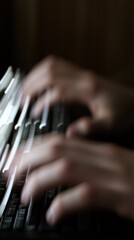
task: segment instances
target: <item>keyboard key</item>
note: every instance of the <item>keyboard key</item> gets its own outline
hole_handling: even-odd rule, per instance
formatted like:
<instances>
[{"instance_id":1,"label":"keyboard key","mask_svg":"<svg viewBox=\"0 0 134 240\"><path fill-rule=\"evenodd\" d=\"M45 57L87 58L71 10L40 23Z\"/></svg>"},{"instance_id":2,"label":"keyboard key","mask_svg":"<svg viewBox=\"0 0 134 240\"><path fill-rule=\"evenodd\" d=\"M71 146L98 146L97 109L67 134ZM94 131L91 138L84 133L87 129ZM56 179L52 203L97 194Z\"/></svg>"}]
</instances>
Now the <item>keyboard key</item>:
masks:
<instances>
[{"instance_id":1,"label":"keyboard key","mask_svg":"<svg viewBox=\"0 0 134 240\"><path fill-rule=\"evenodd\" d=\"M41 219L38 229L39 232L49 232L56 231L57 230L56 226L52 226L48 225L47 221L46 223L45 213L45 211Z\"/></svg>"},{"instance_id":2,"label":"keyboard key","mask_svg":"<svg viewBox=\"0 0 134 240\"><path fill-rule=\"evenodd\" d=\"M11 216L9 217L3 217L1 221L0 228L2 230L10 230L12 226L13 221L13 217Z\"/></svg>"},{"instance_id":3,"label":"keyboard key","mask_svg":"<svg viewBox=\"0 0 134 240\"><path fill-rule=\"evenodd\" d=\"M38 227L38 225L40 221L41 217L43 213L43 198L39 201L37 201L33 202L32 199L31 199L28 209L26 220L26 224L25 226L28 231L36 230Z\"/></svg>"},{"instance_id":4,"label":"keyboard key","mask_svg":"<svg viewBox=\"0 0 134 240\"><path fill-rule=\"evenodd\" d=\"M76 232L77 228L77 217L76 216L72 216L70 217L66 217L62 222L62 232L65 233L69 233Z\"/></svg>"},{"instance_id":5,"label":"keyboard key","mask_svg":"<svg viewBox=\"0 0 134 240\"><path fill-rule=\"evenodd\" d=\"M57 192L56 188L52 188L52 189L47 190L45 200L45 209L47 210L49 207L51 203L55 197Z\"/></svg>"},{"instance_id":6,"label":"keyboard key","mask_svg":"<svg viewBox=\"0 0 134 240\"><path fill-rule=\"evenodd\" d=\"M5 175L6 174L1 173L0 178L0 202L1 202L4 196L6 190L7 178Z\"/></svg>"},{"instance_id":7,"label":"keyboard key","mask_svg":"<svg viewBox=\"0 0 134 240\"><path fill-rule=\"evenodd\" d=\"M27 211L27 208L26 208L22 205L20 203L19 207L19 211L18 209L14 224L13 229L16 230L22 230L24 226L25 222L26 215Z\"/></svg>"}]
</instances>

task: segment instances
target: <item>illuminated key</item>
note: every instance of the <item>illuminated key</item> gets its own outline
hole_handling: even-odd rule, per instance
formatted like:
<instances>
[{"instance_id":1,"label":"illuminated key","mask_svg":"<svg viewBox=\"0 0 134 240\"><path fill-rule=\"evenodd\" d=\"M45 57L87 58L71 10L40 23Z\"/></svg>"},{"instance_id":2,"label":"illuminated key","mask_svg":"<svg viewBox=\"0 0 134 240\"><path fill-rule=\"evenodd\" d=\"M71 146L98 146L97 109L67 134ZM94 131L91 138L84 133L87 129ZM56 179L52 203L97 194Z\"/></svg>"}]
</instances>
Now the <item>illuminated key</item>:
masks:
<instances>
[{"instance_id":1,"label":"illuminated key","mask_svg":"<svg viewBox=\"0 0 134 240\"><path fill-rule=\"evenodd\" d=\"M0 162L0 173L2 171L3 167L5 164L6 160L9 150L10 145L8 143L6 146L3 154Z\"/></svg>"},{"instance_id":2,"label":"illuminated key","mask_svg":"<svg viewBox=\"0 0 134 240\"><path fill-rule=\"evenodd\" d=\"M11 179L10 180L4 196L2 201L0 205L0 218L1 218L6 208L10 195L13 188L14 183L16 175L17 169L17 168L16 166L12 175L11 174Z\"/></svg>"},{"instance_id":3,"label":"illuminated key","mask_svg":"<svg viewBox=\"0 0 134 240\"><path fill-rule=\"evenodd\" d=\"M6 72L2 79L1 78L0 85L0 91L2 91L7 88L10 83L11 79L12 81L13 76L13 72L12 67L9 67Z\"/></svg>"},{"instance_id":4,"label":"illuminated key","mask_svg":"<svg viewBox=\"0 0 134 240\"><path fill-rule=\"evenodd\" d=\"M48 90L48 92L46 94L46 102L43 113L41 123L39 127L41 130L42 128L47 126L47 123L49 111L49 106L50 94L50 90Z\"/></svg>"},{"instance_id":5,"label":"illuminated key","mask_svg":"<svg viewBox=\"0 0 134 240\"><path fill-rule=\"evenodd\" d=\"M22 136L24 128L24 125L22 125L19 129L17 134L13 145L9 156L7 160L6 164L3 170L3 172L4 172L8 170L9 170L11 164L14 158L20 143Z\"/></svg>"},{"instance_id":6,"label":"illuminated key","mask_svg":"<svg viewBox=\"0 0 134 240\"><path fill-rule=\"evenodd\" d=\"M28 95L27 97L24 104L20 117L16 125L15 126L15 130L21 126L24 121L25 118L30 104L30 98Z\"/></svg>"},{"instance_id":7,"label":"illuminated key","mask_svg":"<svg viewBox=\"0 0 134 240\"><path fill-rule=\"evenodd\" d=\"M39 120L38 120L33 123L35 124L32 124L30 130L27 142L26 147L24 153L29 153L31 149L34 139L35 135L36 126L39 122Z\"/></svg>"},{"instance_id":8,"label":"illuminated key","mask_svg":"<svg viewBox=\"0 0 134 240\"><path fill-rule=\"evenodd\" d=\"M9 92L13 85L15 80L13 77L10 83L7 88L6 87L5 94L7 94Z\"/></svg>"}]
</instances>

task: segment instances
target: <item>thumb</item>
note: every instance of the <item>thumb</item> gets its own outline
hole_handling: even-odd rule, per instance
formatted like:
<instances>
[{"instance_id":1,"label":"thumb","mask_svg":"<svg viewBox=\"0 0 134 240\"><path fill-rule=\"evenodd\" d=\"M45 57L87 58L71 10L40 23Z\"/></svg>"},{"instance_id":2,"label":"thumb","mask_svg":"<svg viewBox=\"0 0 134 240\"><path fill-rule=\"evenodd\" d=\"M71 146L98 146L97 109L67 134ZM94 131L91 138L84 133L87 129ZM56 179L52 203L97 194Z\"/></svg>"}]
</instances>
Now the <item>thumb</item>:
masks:
<instances>
[{"instance_id":1,"label":"thumb","mask_svg":"<svg viewBox=\"0 0 134 240\"><path fill-rule=\"evenodd\" d=\"M88 135L90 127L92 123L92 119L88 117L83 117L81 118L69 125L69 126L66 133L67 137L72 137L81 135L84 136Z\"/></svg>"},{"instance_id":2,"label":"thumb","mask_svg":"<svg viewBox=\"0 0 134 240\"><path fill-rule=\"evenodd\" d=\"M104 119L98 119L96 120L90 117L83 117L73 123L69 126L66 133L67 137L71 137L80 136L87 136L87 135L91 137L101 136L101 135L103 136L109 133L110 131L110 126L108 122Z\"/></svg>"}]
</instances>

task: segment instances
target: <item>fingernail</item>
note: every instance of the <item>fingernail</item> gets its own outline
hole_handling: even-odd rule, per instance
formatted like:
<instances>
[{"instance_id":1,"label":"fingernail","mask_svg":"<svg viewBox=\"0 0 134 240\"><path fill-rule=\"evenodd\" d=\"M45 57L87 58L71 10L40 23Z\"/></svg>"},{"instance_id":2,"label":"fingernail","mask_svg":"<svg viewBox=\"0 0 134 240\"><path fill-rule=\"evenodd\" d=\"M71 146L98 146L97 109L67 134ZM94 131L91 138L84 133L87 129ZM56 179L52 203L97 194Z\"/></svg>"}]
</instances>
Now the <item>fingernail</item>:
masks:
<instances>
[{"instance_id":1,"label":"fingernail","mask_svg":"<svg viewBox=\"0 0 134 240\"><path fill-rule=\"evenodd\" d=\"M28 204L29 200L30 196L29 198L29 192L27 190L23 190L21 197L21 202L26 206Z\"/></svg>"},{"instance_id":2,"label":"fingernail","mask_svg":"<svg viewBox=\"0 0 134 240\"><path fill-rule=\"evenodd\" d=\"M79 131L73 126L74 127L69 127L67 130L66 134L68 138L69 138L79 135Z\"/></svg>"},{"instance_id":3,"label":"fingernail","mask_svg":"<svg viewBox=\"0 0 134 240\"><path fill-rule=\"evenodd\" d=\"M38 109L37 108L33 108L32 113L31 111L32 117L37 118L39 114L38 111Z\"/></svg>"},{"instance_id":4,"label":"fingernail","mask_svg":"<svg viewBox=\"0 0 134 240\"><path fill-rule=\"evenodd\" d=\"M83 122L79 122L77 126L76 124L76 129L75 129L78 135L79 134L84 134L84 135L88 133L89 129L88 129L86 124Z\"/></svg>"},{"instance_id":5,"label":"fingernail","mask_svg":"<svg viewBox=\"0 0 134 240\"><path fill-rule=\"evenodd\" d=\"M46 219L48 223L48 224L53 225L55 224L55 221L53 211L52 209L49 209L46 214Z\"/></svg>"}]
</instances>

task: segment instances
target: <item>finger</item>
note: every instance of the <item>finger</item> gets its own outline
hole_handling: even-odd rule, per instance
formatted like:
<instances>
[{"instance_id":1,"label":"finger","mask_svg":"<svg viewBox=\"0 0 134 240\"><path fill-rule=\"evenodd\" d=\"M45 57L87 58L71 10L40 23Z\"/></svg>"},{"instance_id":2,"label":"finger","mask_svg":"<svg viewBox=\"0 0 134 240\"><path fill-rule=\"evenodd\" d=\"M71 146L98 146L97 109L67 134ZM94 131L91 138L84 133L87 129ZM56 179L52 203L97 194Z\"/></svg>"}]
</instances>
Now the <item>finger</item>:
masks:
<instances>
[{"instance_id":1,"label":"finger","mask_svg":"<svg viewBox=\"0 0 134 240\"><path fill-rule=\"evenodd\" d=\"M92 170L94 170L91 165L91 170L86 168L81 165L83 164L77 164L78 167L76 167L76 164L73 164L68 160L59 159L58 161L52 162L48 165L37 168L32 172L30 172L29 177L28 177L22 193L22 203L26 205L28 204L31 197L35 198L39 195L43 193L43 191L54 186L58 186L61 185L63 186L67 184L72 184L79 183L83 181L89 181L95 179L94 181L97 182L96 177L98 180L97 174L95 171L95 176L93 176Z\"/></svg>"},{"instance_id":2,"label":"finger","mask_svg":"<svg viewBox=\"0 0 134 240\"><path fill-rule=\"evenodd\" d=\"M51 205L46 214L46 218L48 223L51 225L53 225L59 222L63 217L74 213L88 208L90 207L94 207L101 208L108 210L112 210L118 212L118 207L117 209L118 203L122 212L122 206L120 206L121 200L119 199L123 199L126 194L118 192L119 191L113 192L110 191L112 190L108 188L107 190L102 188L96 188L91 185L91 184L87 183L83 183L72 189L67 190L64 192L59 194L53 201Z\"/></svg>"},{"instance_id":3,"label":"finger","mask_svg":"<svg viewBox=\"0 0 134 240\"><path fill-rule=\"evenodd\" d=\"M38 168L43 165L47 164L57 159L62 157L63 153L64 136L62 135L52 134L48 134L50 135L46 136L38 141L38 143L36 140L33 144L32 148L29 153L23 154L23 161L21 162L21 166L18 170L18 174L20 174L27 171L27 170L30 165L30 171L32 171L36 168ZM18 157L17 153L14 160L17 161Z\"/></svg>"},{"instance_id":4,"label":"finger","mask_svg":"<svg viewBox=\"0 0 134 240\"><path fill-rule=\"evenodd\" d=\"M9 173L10 176L13 172L15 167L17 167L17 170L21 164L22 159L25 148L25 144L23 143L19 148L17 152L17 154L14 158L10 166ZM9 155L10 157L10 152Z\"/></svg>"},{"instance_id":5,"label":"finger","mask_svg":"<svg viewBox=\"0 0 134 240\"><path fill-rule=\"evenodd\" d=\"M19 172L22 166L22 162L23 162L27 154L28 157L28 152L26 155L27 142L23 142L19 147L15 155L10 167L9 171L10 175L14 170L15 167L17 167L17 171L19 175ZM35 145L36 147L41 144L42 140L41 140L42 138L41 137L37 137L34 141L33 146L32 145L33 149ZM10 154L9 155L10 157Z\"/></svg>"},{"instance_id":6,"label":"finger","mask_svg":"<svg viewBox=\"0 0 134 240\"><path fill-rule=\"evenodd\" d=\"M36 198L45 191L45 190L54 186L57 186L61 184L61 183L64 185L66 181L66 177L64 175L63 165L61 160L59 160L57 161L52 163L44 167L44 166L41 167L32 172L28 177L23 189L21 197L21 200L24 205L26 205L29 203L31 196L34 198ZM69 184L69 179L68 182Z\"/></svg>"},{"instance_id":7,"label":"finger","mask_svg":"<svg viewBox=\"0 0 134 240\"><path fill-rule=\"evenodd\" d=\"M43 91L52 85L53 85L53 80L55 80L55 78L53 77L57 71L59 64L59 59L52 56L49 56L35 67L28 75L25 79L24 79L22 87L23 98L28 95L29 95L32 97Z\"/></svg>"},{"instance_id":8,"label":"finger","mask_svg":"<svg viewBox=\"0 0 134 240\"><path fill-rule=\"evenodd\" d=\"M22 87L22 98L23 102L24 100L28 94L29 97L30 96L31 99L37 95L41 94L42 92L46 90L53 85L53 82L51 78L48 77L50 76L45 75L41 78L38 78L36 82L32 81L34 82L30 83L32 84L24 87L26 88Z\"/></svg>"},{"instance_id":9,"label":"finger","mask_svg":"<svg viewBox=\"0 0 134 240\"><path fill-rule=\"evenodd\" d=\"M41 113L45 107L46 105L46 107L50 107L51 104L52 106L52 104L60 101L62 97L60 93L59 95L59 91L57 92L58 96L58 98L56 94L55 97L53 92L56 90L50 89L41 97L40 97L33 107L32 110L31 114L32 114L33 117L38 117Z\"/></svg>"},{"instance_id":10,"label":"finger","mask_svg":"<svg viewBox=\"0 0 134 240\"><path fill-rule=\"evenodd\" d=\"M69 215L78 211L80 211L89 207L90 205L91 200L92 196L92 192L89 184L84 183L80 185L71 189L67 190L64 192L59 194L53 201L51 205L46 214L46 218L48 223L51 225L53 225L59 222L64 216Z\"/></svg>"},{"instance_id":11,"label":"finger","mask_svg":"<svg viewBox=\"0 0 134 240\"><path fill-rule=\"evenodd\" d=\"M43 112L45 105L45 98L46 98L44 94L42 97L40 97L33 107L31 113L31 115L35 118L37 118L39 116L41 116L39 115Z\"/></svg>"},{"instance_id":12,"label":"finger","mask_svg":"<svg viewBox=\"0 0 134 240\"><path fill-rule=\"evenodd\" d=\"M33 85L37 82L38 82L39 79L44 79L44 75L45 75L49 67L51 59L50 61L49 59L51 58L49 57L42 61L34 67L31 71L24 79L22 85L23 83L22 87L22 91L24 92L28 90L26 89L30 89L30 88L35 86Z\"/></svg>"},{"instance_id":13,"label":"finger","mask_svg":"<svg viewBox=\"0 0 134 240\"><path fill-rule=\"evenodd\" d=\"M80 135L84 136L89 135L91 137L98 137L108 135L110 131L108 130L110 129L112 125L112 121L109 120L111 119L99 119L95 120L94 118L88 117L83 117L75 122L71 125L69 127L67 131L67 136L70 137Z\"/></svg>"},{"instance_id":14,"label":"finger","mask_svg":"<svg viewBox=\"0 0 134 240\"><path fill-rule=\"evenodd\" d=\"M57 84L47 91L42 98L40 98L34 106L32 112L33 116L38 116L41 112L43 108L49 104L50 106L60 102L60 101L69 102L76 102L84 104L87 104L85 99L85 94L82 94L82 86L81 82L77 80L77 84L70 82L68 78L55 78L55 83ZM83 82L85 81L82 81L83 85L85 85ZM84 87L85 89L85 86ZM83 91L84 93L84 90Z\"/></svg>"},{"instance_id":15,"label":"finger","mask_svg":"<svg viewBox=\"0 0 134 240\"><path fill-rule=\"evenodd\" d=\"M10 167L10 172L16 165L19 169L19 167L21 163L21 167L20 171L22 171L29 165L30 161L36 159L38 154L38 150L39 152L42 147L43 149L43 143L45 146L48 142L49 145L51 141L52 146L54 142L56 142L60 141L60 137L62 138L63 136L59 135L61 136L57 137L57 134L53 133L49 134L45 134L45 136L43 137L36 137L33 142L30 152L27 152L27 147L28 141L25 142L20 145L18 150L17 151ZM34 155L34 159L33 157ZM43 151L44 153L44 150ZM23 168L24 166L24 169Z\"/></svg>"},{"instance_id":16,"label":"finger","mask_svg":"<svg viewBox=\"0 0 134 240\"><path fill-rule=\"evenodd\" d=\"M92 125L92 119L88 117L83 117L73 123L69 126L66 133L67 137L79 136L80 135L85 136L89 134L90 129Z\"/></svg>"},{"instance_id":17,"label":"finger","mask_svg":"<svg viewBox=\"0 0 134 240\"><path fill-rule=\"evenodd\" d=\"M41 138L41 137L34 141L32 148L29 154L26 154L24 161L22 164L22 168L25 169L30 163L31 169L34 169L40 166L45 164L50 163L60 158L66 157L67 158L71 160L67 162L77 162L77 166L78 165L82 166L84 162L94 166L97 164L101 165L101 161L99 161L100 157L103 158L102 165L105 163L107 167L110 163L110 169L111 167L111 163L113 166L115 162L119 163L111 160L112 157L120 154L118 147L108 144L101 143L97 143L93 141L82 141L79 139L73 139L69 140L62 134L51 133ZM83 157L83 161L81 161L82 156ZM98 157L99 154L99 159Z\"/></svg>"},{"instance_id":18,"label":"finger","mask_svg":"<svg viewBox=\"0 0 134 240\"><path fill-rule=\"evenodd\" d=\"M65 101L66 100L65 97L65 86L63 85L61 86L57 86L50 90L50 88L46 94L45 94L40 98L39 99L33 107L32 112L32 116L35 117L39 116L44 108L45 106L49 106L54 105L57 103L58 103L63 100L63 96ZM66 90L67 92L67 89Z\"/></svg>"}]
</instances>

